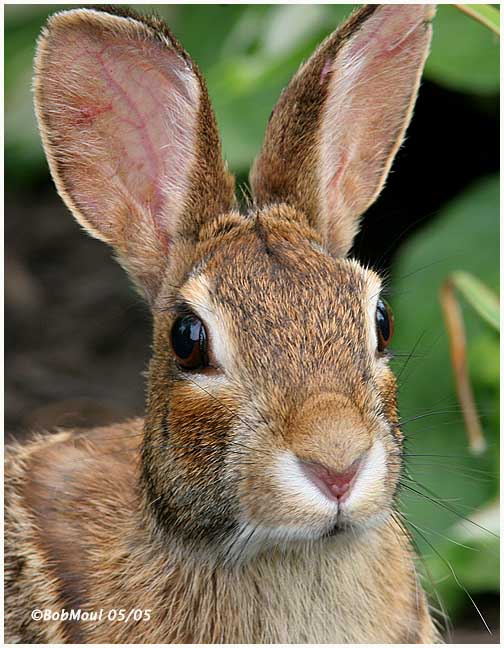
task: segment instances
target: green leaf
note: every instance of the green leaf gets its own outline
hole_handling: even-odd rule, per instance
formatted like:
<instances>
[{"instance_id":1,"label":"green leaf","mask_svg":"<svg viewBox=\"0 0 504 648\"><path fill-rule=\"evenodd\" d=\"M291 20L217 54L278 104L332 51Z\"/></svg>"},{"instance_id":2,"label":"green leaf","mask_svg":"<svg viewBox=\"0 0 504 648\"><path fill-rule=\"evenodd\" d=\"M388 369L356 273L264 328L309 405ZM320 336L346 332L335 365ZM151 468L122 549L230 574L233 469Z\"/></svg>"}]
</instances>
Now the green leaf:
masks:
<instances>
[{"instance_id":1,"label":"green leaf","mask_svg":"<svg viewBox=\"0 0 504 648\"><path fill-rule=\"evenodd\" d=\"M498 94L500 82L499 57L500 51L498 37L484 26L448 5L439 5L433 24L433 40L431 52L426 63L425 74L427 78L458 91L483 95Z\"/></svg>"},{"instance_id":2,"label":"green leaf","mask_svg":"<svg viewBox=\"0 0 504 648\"><path fill-rule=\"evenodd\" d=\"M406 354L414 349L414 356L403 369L405 360L401 357L391 363L399 379L399 406L402 419L425 416L404 425L406 470L417 483L406 482L424 495L404 489L401 498L408 520L419 527L426 538L452 566L464 586L471 588L475 583L465 570L468 563L481 570L478 591L494 589L498 563L496 555L484 547L479 554L440 539L441 534L453 539L453 527L460 519L450 508L466 516L494 498L498 491L499 437L499 375L495 365L498 360L498 341L494 330L467 304L462 304L470 358L469 369L477 407L480 412L488 449L484 456L474 457L468 452L466 433L454 386L447 334L445 330L438 295L441 284L456 271L476 275L492 291L499 292L499 177L489 177L478 182L444 207L430 224L421 230L404 245L395 265L390 300L394 313L396 330L392 348ZM413 528L413 533L436 582L442 580L437 586L450 612L467 601L467 597L444 562L437 558L434 551ZM485 565L485 569L475 563L475 554ZM485 350L480 354L476 353L477 348ZM473 340L477 346L472 353Z\"/></svg>"},{"instance_id":3,"label":"green leaf","mask_svg":"<svg viewBox=\"0 0 504 648\"><path fill-rule=\"evenodd\" d=\"M472 17L476 20L490 29L499 36L500 34L500 12L494 7L490 5L468 4L455 4L454 6L461 11Z\"/></svg>"},{"instance_id":4,"label":"green leaf","mask_svg":"<svg viewBox=\"0 0 504 648\"><path fill-rule=\"evenodd\" d=\"M496 295L491 291L478 279L473 275L462 271L458 271L452 274L451 278L455 286L462 294L468 302L481 316L486 321L498 331L499 329L499 301Z\"/></svg>"},{"instance_id":5,"label":"green leaf","mask_svg":"<svg viewBox=\"0 0 504 648\"><path fill-rule=\"evenodd\" d=\"M490 389L495 385L499 383L500 374L499 337L490 333L488 330L479 335L471 338L468 353L468 358L471 378L480 382L481 385Z\"/></svg>"}]
</instances>

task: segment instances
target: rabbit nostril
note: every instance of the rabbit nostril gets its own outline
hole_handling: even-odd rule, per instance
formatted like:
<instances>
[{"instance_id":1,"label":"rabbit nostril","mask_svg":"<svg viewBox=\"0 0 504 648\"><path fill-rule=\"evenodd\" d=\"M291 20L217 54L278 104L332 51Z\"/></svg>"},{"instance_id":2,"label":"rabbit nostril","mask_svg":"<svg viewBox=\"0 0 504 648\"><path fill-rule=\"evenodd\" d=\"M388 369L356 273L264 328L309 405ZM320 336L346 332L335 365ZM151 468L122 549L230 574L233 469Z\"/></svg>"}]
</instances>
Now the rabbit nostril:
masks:
<instances>
[{"instance_id":1,"label":"rabbit nostril","mask_svg":"<svg viewBox=\"0 0 504 648\"><path fill-rule=\"evenodd\" d=\"M300 460L301 466L305 474L310 480L315 485L329 498L339 502L343 500L348 493L360 468L361 462L361 458L352 463L349 468L341 472L335 471L320 463Z\"/></svg>"}]
</instances>

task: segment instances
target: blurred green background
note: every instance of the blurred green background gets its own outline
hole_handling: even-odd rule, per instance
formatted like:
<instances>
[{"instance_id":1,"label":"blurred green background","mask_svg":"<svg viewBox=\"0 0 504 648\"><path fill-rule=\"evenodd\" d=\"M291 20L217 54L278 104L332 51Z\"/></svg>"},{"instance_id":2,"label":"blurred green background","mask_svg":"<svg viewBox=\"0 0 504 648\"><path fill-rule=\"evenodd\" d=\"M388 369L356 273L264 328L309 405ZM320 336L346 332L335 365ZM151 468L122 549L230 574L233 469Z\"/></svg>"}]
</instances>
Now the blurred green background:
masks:
<instances>
[{"instance_id":1,"label":"blurred green background","mask_svg":"<svg viewBox=\"0 0 504 648\"><path fill-rule=\"evenodd\" d=\"M498 638L499 544L495 536L459 518L469 516L491 532L498 534L499 406L499 336L464 303L463 310L467 328L470 374L489 449L481 456L471 456L455 390L438 295L441 282L454 270L468 270L496 292L499 284L499 44L497 35L449 5L442 5L434 21L434 39L413 121L384 193L367 214L353 253L386 274L396 323L394 368L399 377L401 413L406 422L407 451L406 464L418 494L405 488L400 498L425 564L427 590L435 588L455 626L454 639L490 642ZM7 323L6 382L7 426L17 435L38 424L87 424L141 412L143 394L139 374L148 358L149 320L118 269L113 269L104 246L84 238L64 210L51 185L35 124L30 87L35 41L47 16L65 5L6 5L5 14L6 311ZM137 9L161 14L204 72L222 135L224 154L240 183L245 184L250 163L259 150L267 119L280 92L303 59L350 13L354 5L143 5ZM489 637L464 588L473 596L495 634Z\"/></svg>"}]
</instances>

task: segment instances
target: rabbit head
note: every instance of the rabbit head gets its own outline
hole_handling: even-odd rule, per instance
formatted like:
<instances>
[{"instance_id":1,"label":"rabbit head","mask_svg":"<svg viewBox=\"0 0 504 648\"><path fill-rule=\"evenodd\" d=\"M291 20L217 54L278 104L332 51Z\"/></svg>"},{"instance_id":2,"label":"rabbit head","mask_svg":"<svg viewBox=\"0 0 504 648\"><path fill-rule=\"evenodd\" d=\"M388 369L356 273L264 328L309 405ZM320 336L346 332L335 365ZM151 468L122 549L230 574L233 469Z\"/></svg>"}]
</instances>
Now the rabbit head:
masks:
<instances>
[{"instance_id":1,"label":"rabbit head","mask_svg":"<svg viewBox=\"0 0 504 648\"><path fill-rule=\"evenodd\" d=\"M283 93L270 118L263 146L250 174L254 206L244 215L237 210L233 181L222 159L220 142L206 87L199 70L162 22L122 10L76 9L53 15L39 42L35 86L36 109L47 157L60 194L84 229L114 247L115 253L149 303L155 321L140 481L149 516L166 533L235 557L247 549L330 537L349 528L356 532L381 524L392 510L401 462L402 437L398 424L395 380L387 362L386 345L391 334L392 318L380 297L380 276L347 257L362 214L379 194L409 121L430 42L433 5L375 5L362 7L303 64Z\"/></svg>"}]
</instances>

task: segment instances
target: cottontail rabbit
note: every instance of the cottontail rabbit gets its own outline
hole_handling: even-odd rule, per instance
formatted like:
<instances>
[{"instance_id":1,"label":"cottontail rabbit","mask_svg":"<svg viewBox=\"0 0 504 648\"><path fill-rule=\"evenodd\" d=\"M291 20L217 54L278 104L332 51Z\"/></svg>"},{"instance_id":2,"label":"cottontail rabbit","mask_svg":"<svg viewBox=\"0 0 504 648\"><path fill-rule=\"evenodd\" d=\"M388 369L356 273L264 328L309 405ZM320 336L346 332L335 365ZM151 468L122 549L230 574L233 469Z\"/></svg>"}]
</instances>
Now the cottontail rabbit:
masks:
<instances>
[{"instance_id":1,"label":"cottontail rabbit","mask_svg":"<svg viewBox=\"0 0 504 648\"><path fill-rule=\"evenodd\" d=\"M29 642L311 642L432 642L438 638L417 575L410 543L393 513L401 463L402 439L396 407L396 383L387 363L387 346L392 333L392 315L380 297L380 277L347 257L361 216L378 195L409 122L431 36L432 5L363 5L304 63L282 95L268 123L265 140L251 174L254 207L240 215L234 196L234 182L222 159L217 128L203 78L194 63L162 22L121 9L75 9L53 15L42 35L36 59L35 104L44 146L58 191L81 225L94 236L110 244L150 305L155 322L145 419L79 433L58 432L9 449L7 467L7 640ZM33 619L35 609L47 616Z\"/></svg>"}]
</instances>

